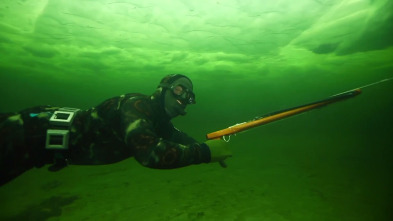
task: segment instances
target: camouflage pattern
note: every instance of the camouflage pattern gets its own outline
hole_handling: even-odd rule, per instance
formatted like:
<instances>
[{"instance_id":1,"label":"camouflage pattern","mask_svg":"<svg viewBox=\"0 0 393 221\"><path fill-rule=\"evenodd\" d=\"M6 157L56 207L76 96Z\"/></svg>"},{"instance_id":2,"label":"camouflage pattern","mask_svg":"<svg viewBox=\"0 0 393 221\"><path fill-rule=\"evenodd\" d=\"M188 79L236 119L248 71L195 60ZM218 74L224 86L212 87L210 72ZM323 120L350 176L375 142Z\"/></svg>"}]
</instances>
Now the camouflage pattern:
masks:
<instances>
[{"instance_id":1,"label":"camouflage pattern","mask_svg":"<svg viewBox=\"0 0 393 221\"><path fill-rule=\"evenodd\" d=\"M95 107L78 112L70 128L69 150L60 153L67 159L69 164L88 165L108 164L118 162L133 156L142 165L150 168L165 169L177 168L190 165L210 162L210 151L206 144L198 142L175 128L164 111L161 87L151 96L139 94L127 94L107 100ZM45 149L46 130L50 128L49 119L59 107L39 106L21 111L17 113L0 114L0 165L1 185L34 166L39 167L53 162L55 151Z\"/></svg>"}]
</instances>

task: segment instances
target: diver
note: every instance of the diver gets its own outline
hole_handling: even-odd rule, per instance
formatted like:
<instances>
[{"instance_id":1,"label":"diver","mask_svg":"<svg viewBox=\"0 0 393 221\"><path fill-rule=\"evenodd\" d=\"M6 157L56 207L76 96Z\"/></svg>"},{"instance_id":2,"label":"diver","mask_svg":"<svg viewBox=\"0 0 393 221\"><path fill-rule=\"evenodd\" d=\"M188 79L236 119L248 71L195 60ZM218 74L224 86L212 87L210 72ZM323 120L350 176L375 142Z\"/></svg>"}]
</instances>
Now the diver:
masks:
<instances>
[{"instance_id":1,"label":"diver","mask_svg":"<svg viewBox=\"0 0 393 221\"><path fill-rule=\"evenodd\" d=\"M26 109L19 112L0 114L0 186L34 167L38 168L48 164L52 164L48 169L52 171L58 171L69 164L78 165L98 165L115 163L133 156L142 165L150 168L163 169L170 169L183 167L195 164L221 162L232 155L227 143L221 140L211 140L201 143L175 128L171 122L172 118L185 114L187 105L196 104L192 81L184 75L178 74L172 74L164 77L153 94L149 96L137 93L130 93L109 99L95 107L85 110L74 108L64 108L49 106L40 106Z\"/></svg>"}]
</instances>

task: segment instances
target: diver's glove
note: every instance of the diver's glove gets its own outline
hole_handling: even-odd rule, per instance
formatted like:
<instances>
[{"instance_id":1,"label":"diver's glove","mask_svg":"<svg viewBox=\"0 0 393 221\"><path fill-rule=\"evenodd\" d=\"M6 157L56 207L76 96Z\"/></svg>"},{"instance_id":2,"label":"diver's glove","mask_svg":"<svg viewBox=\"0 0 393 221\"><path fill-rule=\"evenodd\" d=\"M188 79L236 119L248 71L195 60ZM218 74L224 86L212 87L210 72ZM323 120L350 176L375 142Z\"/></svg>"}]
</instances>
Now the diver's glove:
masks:
<instances>
[{"instance_id":1,"label":"diver's glove","mask_svg":"<svg viewBox=\"0 0 393 221\"><path fill-rule=\"evenodd\" d=\"M230 150L228 142L223 141L225 140L219 139L215 139L213 140L209 140L204 143L209 147L211 155L211 159L210 162L220 162L221 166L226 167L224 160L232 156L232 151Z\"/></svg>"}]
</instances>

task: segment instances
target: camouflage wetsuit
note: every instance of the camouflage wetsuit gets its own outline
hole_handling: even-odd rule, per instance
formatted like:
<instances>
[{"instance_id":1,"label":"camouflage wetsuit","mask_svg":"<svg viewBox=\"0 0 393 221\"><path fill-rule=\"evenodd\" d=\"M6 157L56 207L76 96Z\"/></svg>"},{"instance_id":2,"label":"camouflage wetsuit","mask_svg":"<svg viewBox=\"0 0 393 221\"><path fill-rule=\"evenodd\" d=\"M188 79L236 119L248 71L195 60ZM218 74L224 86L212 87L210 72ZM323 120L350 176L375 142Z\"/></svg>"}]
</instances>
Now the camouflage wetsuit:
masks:
<instances>
[{"instance_id":1,"label":"camouflage wetsuit","mask_svg":"<svg viewBox=\"0 0 393 221\"><path fill-rule=\"evenodd\" d=\"M139 94L127 94L107 100L96 107L78 112L70 129L69 149L63 153L70 164L107 164L117 162L132 156L144 166L162 169L176 168L210 161L210 151L206 144L199 143L190 137L174 128L163 108L161 97L156 95L150 96ZM0 114L0 184L3 184L34 166L39 167L54 161L54 151L45 149L46 132L49 127L49 119L57 107L42 106L27 109L16 113Z\"/></svg>"}]
</instances>

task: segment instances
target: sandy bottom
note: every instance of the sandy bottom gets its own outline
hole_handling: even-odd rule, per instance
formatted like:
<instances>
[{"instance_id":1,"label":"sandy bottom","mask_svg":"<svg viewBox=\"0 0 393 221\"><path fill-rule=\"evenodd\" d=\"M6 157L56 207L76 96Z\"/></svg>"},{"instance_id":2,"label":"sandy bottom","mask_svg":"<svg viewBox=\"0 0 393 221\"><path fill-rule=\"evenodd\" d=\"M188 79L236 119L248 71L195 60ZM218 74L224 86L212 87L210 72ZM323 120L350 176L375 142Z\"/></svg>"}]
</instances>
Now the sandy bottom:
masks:
<instances>
[{"instance_id":1,"label":"sandy bottom","mask_svg":"<svg viewBox=\"0 0 393 221\"><path fill-rule=\"evenodd\" d=\"M274 221L295 220L338 220L349 221L376 220L380 221L391 220L393 208L390 204L393 194L385 179L389 172L365 166L356 158L329 155L302 149L295 154L279 147L286 140L264 143L264 149L255 154L245 151L248 147L235 142L234 157L227 161L229 167L225 169L215 164L198 165L174 170L155 170L142 167L132 158L112 165L94 166L78 166L72 165L56 173L48 172L47 168L33 169L0 188L0 220L213 220L270 220Z\"/></svg>"}]
</instances>

